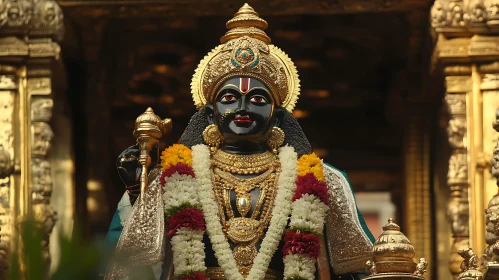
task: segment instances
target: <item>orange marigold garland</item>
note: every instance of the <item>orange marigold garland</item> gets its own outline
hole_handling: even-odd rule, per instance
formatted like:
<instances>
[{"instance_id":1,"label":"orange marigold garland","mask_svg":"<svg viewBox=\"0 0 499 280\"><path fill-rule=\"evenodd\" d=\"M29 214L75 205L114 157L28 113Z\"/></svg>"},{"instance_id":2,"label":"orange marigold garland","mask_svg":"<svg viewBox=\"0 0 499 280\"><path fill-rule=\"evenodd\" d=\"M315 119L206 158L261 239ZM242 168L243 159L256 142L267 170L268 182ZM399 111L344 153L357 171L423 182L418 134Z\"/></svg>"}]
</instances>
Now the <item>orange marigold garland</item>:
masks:
<instances>
[{"instance_id":1,"label":"orange marigold garland","mask_svg":"<svg viewBox=\"0 0 499 280\"><path fill-rule=\"evenodd\" d=\"M298 161L298 176L303 176L309 173L312 173L319 181L323 181L325 180L323 172L323 167L321 159L314 153L313 153L309 155L302 155Z\"/></svg>"},{"instance_id":2,"label":"orange marigold garland","mask_svg":"<svg viewBox=\"0 0 499 280\"><path fill-rule=\"evenodd\" d=\"M162 152L161 159L161 169L164 170L170 167L179 163L182 163L187 165L192 166L192 152L189 148L184 145L180 144L174 144L169 147Z\"/></svg>"}]
</instances>

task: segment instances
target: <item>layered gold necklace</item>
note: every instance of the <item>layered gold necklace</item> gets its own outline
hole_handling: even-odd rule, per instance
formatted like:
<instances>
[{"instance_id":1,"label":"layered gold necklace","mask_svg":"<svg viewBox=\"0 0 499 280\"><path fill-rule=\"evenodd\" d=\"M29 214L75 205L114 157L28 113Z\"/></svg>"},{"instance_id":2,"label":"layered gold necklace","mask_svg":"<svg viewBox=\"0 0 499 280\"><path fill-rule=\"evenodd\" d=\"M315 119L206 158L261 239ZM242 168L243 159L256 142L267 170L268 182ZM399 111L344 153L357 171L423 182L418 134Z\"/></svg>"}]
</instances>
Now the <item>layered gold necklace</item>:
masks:
<instances>
[{"instance_id":1,"label":"layered gold necklace","mask_svg":"<svg viewBox=\"0 0 499 280\"><path fill-rule=\"evenodd\" d=\"M212 161L215 166L225 171L229 172L233 174L249 175L254 174L259 174L267 170L276 162L278 162L275 154L269 151L263 153L257 154L241 155L228 153L221 150L218 150L213 156Z\"/></svg>"},{"instance_id":2,"label":"layered gold necklace","mask_svg":"<svg viewBox=\"0 0 499 280\"><path fill-rule=\"evenodd\" d=\"M212 157L213 171L215 182L214 187L219 209L219 214L225 234L233 244L233 254L242 275L246 277L252 267L254 259L258 253L257 246L258 242L264 237L264 233L270 222L276 191L274 187L280 173L280 165L276 156L271 152L253 155L241 155L229 154L220 150ZM258 197L252 202L252 195ZM235 201L231 199L231 194L235 197ZM260 192L253 192L256 188ZM240 168L234 171L234 167ZM241 178L243 174L247 176Z\"/></svg>"}]
</instances>

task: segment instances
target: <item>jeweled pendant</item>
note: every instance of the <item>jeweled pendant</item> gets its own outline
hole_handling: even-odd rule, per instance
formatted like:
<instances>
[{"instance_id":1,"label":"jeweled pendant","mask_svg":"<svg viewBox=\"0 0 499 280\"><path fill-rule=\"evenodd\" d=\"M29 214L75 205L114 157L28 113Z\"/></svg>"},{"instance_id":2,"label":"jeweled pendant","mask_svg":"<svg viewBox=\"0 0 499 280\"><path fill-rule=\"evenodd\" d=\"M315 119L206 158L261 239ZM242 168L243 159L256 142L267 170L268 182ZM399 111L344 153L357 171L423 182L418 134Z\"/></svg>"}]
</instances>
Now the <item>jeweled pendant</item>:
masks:
<instances>
[{"instance_id":1,"label":"jeweled pendant","mask_svg":"<svg viewBox=\"0 0 499 280\"><path fill-rule=\"evenodd\" d=\"M250 199L248 196L239 196L237 200L237 208L241 216L244 217L246 216L251 208L251 204Z\"/></svg>"},{"instance_id":2,"label":"jeweled pendant","mask_svg":"<svg viewBox=\"0 0 499 280\"><path fill-rule=\"evenodd\" d=\"M235 257L236 263L240 266L245 266L252 265L255 257L257 256L258 252L254 244L244 244L242 245L238 245L234 248L233 253L234 259Z\"/></svg>"}]
</instances>

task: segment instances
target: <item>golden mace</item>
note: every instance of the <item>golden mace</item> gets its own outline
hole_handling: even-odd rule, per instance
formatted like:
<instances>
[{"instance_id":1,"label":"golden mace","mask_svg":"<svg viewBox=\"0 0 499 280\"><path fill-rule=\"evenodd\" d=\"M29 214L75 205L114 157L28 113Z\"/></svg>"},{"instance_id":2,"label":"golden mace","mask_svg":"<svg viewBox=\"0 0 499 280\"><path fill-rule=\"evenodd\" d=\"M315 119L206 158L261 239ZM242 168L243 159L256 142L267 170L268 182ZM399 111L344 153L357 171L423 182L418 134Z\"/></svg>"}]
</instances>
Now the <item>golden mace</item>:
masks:
<instances>
[{"instance_id":1,"label":"golden mace","mask_svg":"<svg viewBox=\"0 0 499 280\"><path fill-rule=\"evenodd\" d=\"M148 180L148 167L151 163L150 152L155 145L158 145L159 139L170 132L172 128L172 122L170 118L162 120L159 116L155 115L153 110L150 107L136 119L133 134L140 148L139 162L142 166L142 170L140 178L141 200L142 200L147 190Z\"/></svg>"}]
</instances>

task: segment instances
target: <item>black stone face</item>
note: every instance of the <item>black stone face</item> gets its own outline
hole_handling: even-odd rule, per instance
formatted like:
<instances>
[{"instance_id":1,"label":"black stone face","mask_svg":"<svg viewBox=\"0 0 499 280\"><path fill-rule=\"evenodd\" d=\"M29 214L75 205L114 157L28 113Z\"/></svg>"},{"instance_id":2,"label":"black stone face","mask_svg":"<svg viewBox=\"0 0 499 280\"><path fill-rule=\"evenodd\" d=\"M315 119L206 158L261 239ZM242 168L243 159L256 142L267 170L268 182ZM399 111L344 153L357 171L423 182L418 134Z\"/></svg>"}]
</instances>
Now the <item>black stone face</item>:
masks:
<instances>
[{"instance_id":1,"label":"black stone face","mask_svg":"<svg viewBox=\"0 0 499 280\"><path fill-rule=\"evenodd\" d=\"M253 143L261 143L266 141L266 136L269 130L275 123L275 117L274 113L275 103L271 96L269 88L260 81L252 78L240 77L235 77L226 81L220 88L216 96L213 106L213 122L217 125L224 138L224 142L228 144L243 141Z\"/></svg>"}]
</instances>

